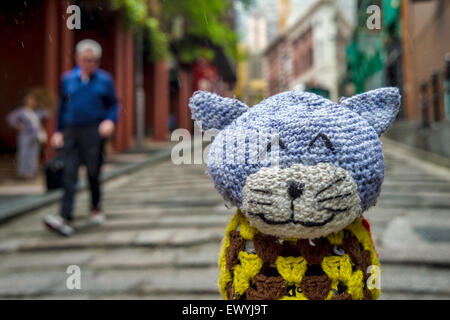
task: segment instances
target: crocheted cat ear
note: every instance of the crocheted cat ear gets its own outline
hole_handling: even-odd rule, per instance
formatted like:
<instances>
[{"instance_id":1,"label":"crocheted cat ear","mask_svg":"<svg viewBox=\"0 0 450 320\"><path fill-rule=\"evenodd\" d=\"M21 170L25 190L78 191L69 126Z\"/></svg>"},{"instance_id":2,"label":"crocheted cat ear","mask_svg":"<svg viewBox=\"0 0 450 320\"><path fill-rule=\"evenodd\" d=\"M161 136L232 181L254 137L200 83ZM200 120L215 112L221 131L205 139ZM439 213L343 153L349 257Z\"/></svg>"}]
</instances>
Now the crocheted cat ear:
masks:
<instances>
[{"instance_id":1,"label":"crocheted cat ear","mask_svg":"<svg viewBox=\"0 0 450 320\"><path fill-rule=\"evenodd\" d=\"M398 88L392 87L386 87L373 90L347 98L341 99L340 104L356 112L361 116L366 119L375 130L379 136L387 130L396 116L399 110L401 97Z\"/></svg>"},{"instance_id":2,"label":"crocheted cat ear","mask_svg":"<svg viewBox=\"0 0 450 320\"><path fill-rule=\"evenodd\" d=\"M225 98L210 92L204 91L196 91L190 99L189 104L191 111L193 120L198 121L202 121L202 127L204 130L215 129L221 130L228 125L235 119L250 109L247 105L237 99Z\"/></svg>"}]
</instances>

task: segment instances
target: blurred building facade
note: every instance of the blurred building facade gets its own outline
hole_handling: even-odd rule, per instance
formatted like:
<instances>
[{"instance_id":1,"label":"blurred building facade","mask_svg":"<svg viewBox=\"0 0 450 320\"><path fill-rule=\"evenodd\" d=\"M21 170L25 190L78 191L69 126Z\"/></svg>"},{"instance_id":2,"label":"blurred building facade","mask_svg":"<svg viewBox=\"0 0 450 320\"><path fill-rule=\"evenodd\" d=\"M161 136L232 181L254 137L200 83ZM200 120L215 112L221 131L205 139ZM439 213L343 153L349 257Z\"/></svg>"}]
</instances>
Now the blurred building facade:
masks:
<instances>
[{"instance_id":1,"label":"blurred building facade","mask_svg":"<svg viewBox=\"0 0 450 320\"><path fill-rule=\"evenodd\" d=\"M344 95L349 95L388 85L392 86L396 86L402 89L402 69L401 56L402 54L400 29L400 0L358 0L355 15L356 22L351 39L345 50L346 60L346 75L341 85ZM374 25L368 26L369 23L377 23L377 18L379 25ZM347 86L348 84L352 85L351 89ZM373 7L379 9L374 11Z\"/></svg>"},{"instance_id":2,"label":"blurred building facade","mask_svg":"<svg viewBox=\"0 0 450 320\"><path fill-rule=\"evenodd\" d=\"M266 17L262 11L258 10L250 14L247 21L247 41L240 43L239 47L240 55L246 57L238 64L238 81L235 90L236 96L244 101L249 105L253 105L260 101L265 96L266 90L266 82L263 76L263 65L262 52L267 45L268 37L268 22Z\"/></svg>"},{"instance_id":3,"label":"blurred building facade","mask_svg":"<svg viewBox=\"0 0 450 320\"><path fill-rule=\"evenodd\" d=\"M353 28L350 22L342 13L340 8L335 1L320 0L312 3L310 7L291 25L269 43L268 47L264 50L265 76L268 87L268 94L272 95L279 92L293 89L314 91L335 100L339 98L339 86L340 78L345 74L345 47L350 39Z\"/></svg>"},{"instance_id":4,"label":"blurred building facade","mask_svg":"<svg viewBox=\"0 0 450 320\"><path fill-rule=\"evenodd\" d=\"M295 89L313 91L337 101L340 96L349 96L383 86L394 86L399 88L403 98L400 112L395 125L387 132L388 136L415 147L450 157L450 146L447 142L450 132L450 44L449 40L450 24L450 0L338 0L334 1L316 0L258 0L258 18L253 18L254 11L249 14L248 22L244 27L246 40L241 49L249 58L238 67L238 96L253 104L265 97L287 90ZM257 55L259 48L255 43L254 29L257 24L251 19L265 19L266 38L267 46ZM369 27L369 18L378 16L379 27Z\"/></svg>"},{"instance_id":5,"label":"blurred building facade","mask_svg":"<svg viewBox=\"0 0 450 320\"><path fill-rule=\"evenodd\" d=\"M450 36L450 1L440 0L358 0L356 15L357 22L350 42L346 50L346 77L341 85L345 96L384 86L395 86L399 88L403 97L400 112L395 125L387 132L388 136L411 146L438 154L450 158L450 145L447 141L450 134L449 115L450 105L448 79L450 64L450 44L448 40ZM382 21L381 28L371 30L367 27L368 9L373 4L381 9Z\"/></svg>"},{"instance_id":6,"label":"blurred building facade","mask_svg":"<svg viewBox=\"0 0 450 320\"><path fill-rule=\"evenodd\" d=\"M439 122L446 119L444 100L444 85L446 65L446 58L450 53L450 1L429 0L427 1L405 1L403 9L402 26L405 31L403 42L404 71L405 115L408 120L423 120L429 124ZM425 93L428 97L429 106L426 110L422 110L421 98Z\"/></svg>"},{"instance_id":7,"label":"blurred building facade","mask_svg":"<svg viewBox=\"0 0 450 320\"><path fill-rule=\"evenodd\" d=\"M404 116L389 133L391 137L414 147L430 151L445 157L450 157L450 144L447 140L450 136L450 88L449 84L450 56L450 8L450 1L438 0L424 0L420 1L406 0L402 2L401 15L402 39L403 79L403 94Z\"/></svg>"}]
</instances>

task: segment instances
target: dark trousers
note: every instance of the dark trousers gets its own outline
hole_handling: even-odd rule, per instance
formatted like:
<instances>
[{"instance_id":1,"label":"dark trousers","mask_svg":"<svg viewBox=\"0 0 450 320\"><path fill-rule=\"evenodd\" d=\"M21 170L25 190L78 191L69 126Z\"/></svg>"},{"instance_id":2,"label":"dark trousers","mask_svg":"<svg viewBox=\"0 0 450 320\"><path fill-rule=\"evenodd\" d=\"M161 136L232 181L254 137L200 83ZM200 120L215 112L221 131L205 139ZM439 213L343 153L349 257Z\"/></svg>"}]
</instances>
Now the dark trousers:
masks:
<instances>
[{"instance_id":1,"label":"dark trousers","mask_svg":"<svg viewBox=\"0 0 450 320\"><path fill-rule=\"evenodd\" d=\"M73 220L73 205L76 192L78 177L78 172L80 165L84 164L86 166L91 196L91 210L100 210L101 191L100 188L99 178L104 158L103 154L105 139L101 137L98 131L98 126L85 126L83 127L73 127L67 128L63 131L64 136L63 159L64 163L63 178L63 187L64 193L60 213L63 218L69 221Z\"/></svg>"}]
</instances>

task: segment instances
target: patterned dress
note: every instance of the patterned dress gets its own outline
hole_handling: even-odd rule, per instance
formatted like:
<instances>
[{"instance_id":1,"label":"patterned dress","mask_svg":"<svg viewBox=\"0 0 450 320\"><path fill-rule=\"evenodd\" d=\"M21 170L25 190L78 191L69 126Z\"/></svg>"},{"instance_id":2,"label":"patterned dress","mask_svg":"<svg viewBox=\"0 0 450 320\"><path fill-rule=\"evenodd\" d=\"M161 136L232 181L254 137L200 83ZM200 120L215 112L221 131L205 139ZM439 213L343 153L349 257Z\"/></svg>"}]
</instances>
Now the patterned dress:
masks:
<instances>
[{"instance_id":1,"label":"patterned dress","mask_svg":"<svg viewBox=\"0 0 450 320\"><path fill-rule=\"evenodd\" d=\"M7 121L11 126L16 128L21 126L21 129L18 134L17 139L17 172L19 176L25 176L23 175L34 176L37 172L37 167L40 150L40 144L45 142L46 138L45 132L42 127L41 121L49 116L49 112L45 111L32 110L25 107L20 107L11 112L7 117Z\"/></svg>"},{"instance_id":2,"label":"patterned dress","mask_svg":"<svg viewBox=\"0 0 450 320\"><path fill-rule=\"evenodd\" d=\"M251 227L242 213L238 210L227 227L225 236L223 240L219 263L220 269L219 286L223 299L268 300L348 300L377 299L380 292L376 287L376 277L380 270L377 256L372 240L368 223L365 219L357 219L343 230L325 237L311 241L304 239L282 239L259 233L255 228Z\"/></svg>"}]
</instances>

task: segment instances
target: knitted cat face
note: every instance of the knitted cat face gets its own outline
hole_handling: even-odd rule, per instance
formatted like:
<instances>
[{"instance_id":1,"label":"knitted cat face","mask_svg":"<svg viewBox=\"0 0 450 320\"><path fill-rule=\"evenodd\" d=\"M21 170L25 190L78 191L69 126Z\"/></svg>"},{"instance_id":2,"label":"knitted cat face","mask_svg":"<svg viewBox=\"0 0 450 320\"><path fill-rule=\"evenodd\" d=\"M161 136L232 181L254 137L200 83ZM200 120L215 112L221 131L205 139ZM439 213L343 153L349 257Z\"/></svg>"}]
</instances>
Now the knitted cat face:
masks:
<instances>
[{"instance_id":1,"label":"knitted cat face","mask_svg":"<svg viewBox=\"0 0 450 320\"><path fill-rule=\"evenodd\" d=\"M240 208L252 226L264 233L284 238L317 238L341 230L376 202L384 176L384 160L379 136L386 130L397 115L400 103L400 96L397 88L381 88L345 99L338 104L312 93L293 91L277 94L250 108L236 99L223 98L212 93L197 91L189 101L193 119L201 122L203 129L215 129L219 131L211 145L207 162L208 171L214 182L215 186L225 199Z\"/></svg>"}]
</instances>

